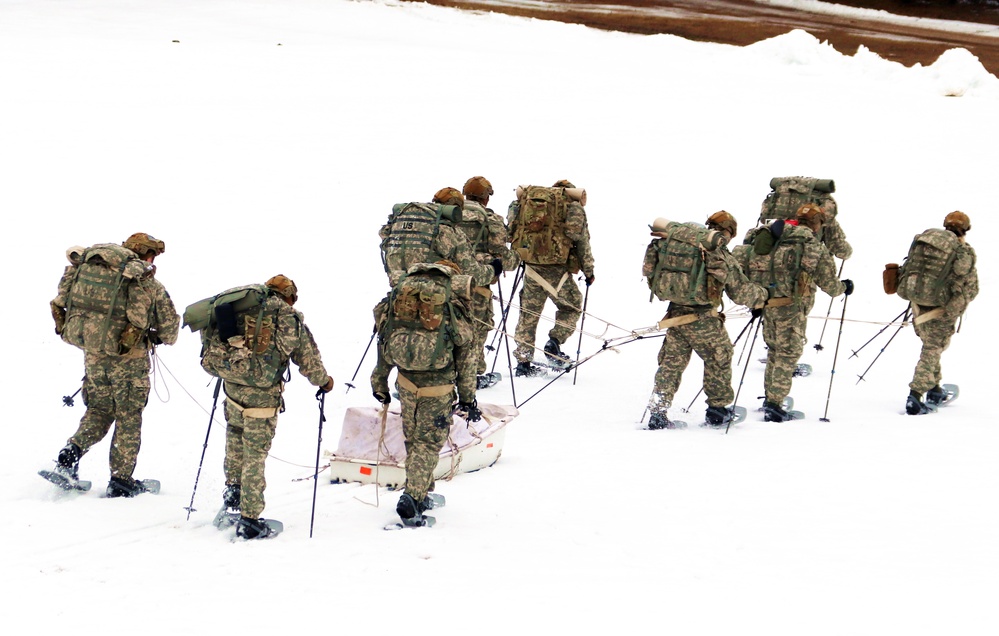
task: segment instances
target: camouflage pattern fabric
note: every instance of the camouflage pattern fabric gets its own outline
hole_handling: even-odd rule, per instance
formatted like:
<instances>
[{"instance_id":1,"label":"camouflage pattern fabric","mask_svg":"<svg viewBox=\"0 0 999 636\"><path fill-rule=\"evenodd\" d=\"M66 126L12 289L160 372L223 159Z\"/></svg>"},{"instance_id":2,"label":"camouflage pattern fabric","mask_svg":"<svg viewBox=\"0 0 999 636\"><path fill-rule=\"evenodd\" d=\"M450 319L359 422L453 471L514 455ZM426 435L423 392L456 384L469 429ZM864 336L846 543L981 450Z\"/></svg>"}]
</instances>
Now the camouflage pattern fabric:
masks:
<instances>
[{"instance_id":1,"label":"camouflage pattern fabric","mask_svg":"<svg viewBox=\"0 0 999 636\"><path fill-rule=\"evenodd\" d=\"M591 249L587 218L584 207L578 202L569 200L565 225L565 234L574 243L566 267L572 273L581 270L587 278L594 274L594 261ZM508 206L507 221L507 226L511 228L516 221L519 212L519 202L515 200Z\"/></svg>"},{"instance_id":2,"label":"camouflage pattern fabric","mask_svg":"<svg viewBox=\"0 0 999 636\"><path fill-rule=\"evenodd\" d=\"M241 488L241 515L255 520L262 515L265 505L264 491L266 487L265 470L265 461L275 435L278 417L260 418L244 416L236 404L246 408L281 408L281 384L266 390L224 382L226 423L227 421L224 471L226 484L239 484Z\"/></svg>"},{"instance_id":3,"label":"camouflage pattern fabric","mask_svg":"<svg viewBox=\"0 0 999 636\"><path fill-rule=\"evenodd\" d=\"M731 383L733 347L728 333L719 317L705 315L695 322L669 328L658 355L659 367L655 375L653 412L663 411L669 407L680 384L683 373L689 363L692 352L696 352L704 364L703 387L708 406L724 406L730 405L735 396ZM673 317L694 313L706 314L709 308L697 308L671 304L668 316Z\"/></svg>"},{"instance_id":4,"label":"camouflage pattern fabric","mask_svg":"<svg viewBox=\"0 0 999 636\"><path fill-rule=\"evenodd\" d=\"M225 414L227 422L226 439L226 453L223 467L227 484L241 485L241 514L248 518L259 518L263 512L266 483L264 476L264 463L276 430L277 416L262 418L245 416L236 405L246 408L282 408L283 382L279 380L271 387L251 387L227 381L223 385L226 397ZM330 377L322 361L320 352L302 314L275 296L266 301L278 303L282 306L274 337L278 354L295 364L301 374L315 387L322 387Z\"/></svg>"},{"instance_id":5,"label":"camouflage pattern fabric","mask_svg":"<svg viewBox=\"0 0 999 636\"><path fill-rule=\"evenodd\" d=\"M848 242L844 231L836 218L832 217L827 214L826 220L823 225L821 242L823 243L832 255L843 260L849 259L853 252L852 246Z\"/></svg>"},{"instance_id":6,"label":"camouflage pattern fabric","mask_svg":"<svg viewBox=\"0 0 999 636\"><path fill-rule=\"evenodd\" d=\"M763 310L763 337L768 348L764 382L765 394L768 401L778 404L790 393L794 372L803 351L806 340L807 312L800 307L793 304L781 307L768 307Z\"/></svg>"},{"instance_id":7,"label":"camouflage pattern fabric","mask_svg":"<svg viewBox=\"0 0 999 636\"><path fill-rule=\"evenodd\" d=\"M487 297L473 290L471 300L468 304L472 320L472 340L471 349L475 352L476 360L476 369L478 374L484 374L487 370L485 351L485 345L488 335L492 331L494 323L494 310L492 296Z\"/></svg>"},{"instance_id":8,"label":"camouflage pattern fabric","mask_svg":"<svg viewBox=\"0 0 999 636\"><path fill-rule=\"evenodd\" d=\"M406 476L405 491L418 502L422 501L430 491L434 489L434 471L439 463L440 453L447 439L452 420L453 395L437 397L422 397L417 399L415 393L399 387L402 411L403 431L407 456L405 462Z\"/></svg>"},{"instance_id":9,"label":"camouflage pattern fabric","mask_svg":"<svg viewBox=\"0 0 999 636\"><path fill-rule=\"evenodd\" d=\"M565 343L573 333L582 313L581 309L583 298L578 286L564 266L552 265L548 266L536 265L528 265L547 281L551 287L558 291L558 295L554 296L540 284L527 275L523 276L523 285L519 296L520 312L515 334L517 345L514 354L519 362L531 362L534 358L534 348L539 321L547 300L551 298L556 306L555 324L548 333L549 337L553 338L561 344ZM566 277L559 290L563 275Z\"/></svg>"},{"instance_id":10,"label":"camouflage pattern fabric","mask_svg":"<svg viewBox=\"0 0 999 636\"><path fill-rule=\"evenodd\" d=\"M113 424L115 429L112 438L109 461L111 476L127 480L131 479L136 465L141 439L142 412L147 402L150 389L149 373L150 363L147 356L127 358L89 353L85 355L86 375L82 391L83 401L87 408L77 430L68 441L78 446L84 454L93 446L103 440Z\"/></svg>"},{"instance_id":11,"label":"camouflage pattern fabric","mask_svg":"<svg viewBox=\"0 0 999 636\"><path fill-rule=\"evenodd\" d=\"M960 237L961 245L953 265L953 277L949 285L951 296L944 308L944 314L939 318L914 326L915 331L922 341L922 350L914 372L913 379L909 385L911 389L921 394L942 382L942 374L940 360L942 353L949 346L950 338L955 332L956 322L979 293L979 282L976 265L977 257L974 249L966 243L964 237ZM931 307L922 307L921 311L929 311Z\"/></svg>"},{"instance_id":12,"label":"camouflage pattern fabric","mask_svg":"<svg viewBox=\"0 0 999 636\"><path fill-rule=\"evenodd\" d=\"M433 263L443 259L456 264L460 267L462 273L472 277L476 285L487 286L492 282L494 275L492 267L478 262L464 234L442 221L436 236L431 243L431 252L420 258L413 257L413 262L420 262ZM388 271L390 287L394 287L405 274L403 270ZM388 237L391 230L391 223L385 223L378 234L384 240Z\"/></svg>"}]
</instances>

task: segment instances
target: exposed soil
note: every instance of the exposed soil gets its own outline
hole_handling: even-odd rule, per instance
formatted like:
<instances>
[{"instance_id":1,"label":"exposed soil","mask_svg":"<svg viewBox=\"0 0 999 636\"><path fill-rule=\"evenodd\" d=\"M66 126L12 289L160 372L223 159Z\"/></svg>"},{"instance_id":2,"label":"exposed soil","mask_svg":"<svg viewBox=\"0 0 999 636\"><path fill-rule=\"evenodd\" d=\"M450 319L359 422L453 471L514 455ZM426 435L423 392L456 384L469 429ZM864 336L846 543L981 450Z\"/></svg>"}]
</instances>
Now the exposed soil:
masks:
<instances>
[{"instance_id":1,"label":"exposed soil","mask_svg":"<svg viewBox=\"0 0 999 636\"><path fill-rule=\"evenodd\" d=\"M550 1L542 0L424 0L432 4L583 24L596 28L645 34L667 33L693 40L708 41L742 46L785 33L792 29L802 29L825 41L844 54L853 55L861 44L884 58L910 66L917 63L931 65L946 49L964 48L976 55L988 71L999 77L999 37L939 29L931 25L902 26L884 21L823 14L762 4L751 0L612 0L608 3L601 0ZM839 4L883 10L894 14L999 26L999 0L839 0Z\"/></svg>"}]
</instances>

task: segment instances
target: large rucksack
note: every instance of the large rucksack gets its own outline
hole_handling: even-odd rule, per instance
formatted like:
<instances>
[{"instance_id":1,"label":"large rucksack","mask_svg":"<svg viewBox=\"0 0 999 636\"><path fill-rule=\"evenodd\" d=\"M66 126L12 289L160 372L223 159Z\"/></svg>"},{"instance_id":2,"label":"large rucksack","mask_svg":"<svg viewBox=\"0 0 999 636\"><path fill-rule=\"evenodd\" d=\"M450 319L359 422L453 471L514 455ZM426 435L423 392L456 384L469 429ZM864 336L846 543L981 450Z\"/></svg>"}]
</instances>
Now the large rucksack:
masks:
<instances>
[{"instance_id":1,"label":"large rucksack","mask_svg":"<svg viewBox=\"0 0 999 636\"><path fill-rule=\"evenodd\" d=\"M776 177L770 180L771 191L766 197L761 206L760 223L780 219L794 219L799 208L805 204L810 203L820 206L830 217L835 217L837 212L836 204L831 195L835 190L834 180L795 176L793 177Z\"/></svg>"},{"instance_id":2,"label":"large rucksack","mask_svg":"<svg viewBox=\"0 0 999 636\"><path fill-rule=\"evenodd\" d=\"M566 234L566 223L568 215L568 205L571 197L565 188L533 186L522 186L518 188L517 213L510 221L511 245L525 263L541 265L565 264L569 259L573 243Z\"/></svg>"},{"instance_id":3,"label":"large rucksack","mask_svg":"<svg viewBox=\"0 0 999 636\"><path fill-rule=\"evenodd\" d=\"M487 212L484 207L477 204L473 205L466 204L461 214L460 220L456 219L455 226L466 238L474 253L486 252L489 242L489 228L487 216Z\"/></svg>"},{"instance_id":4,"label":"large rucksack","mask_svg":"<svg viewBox=\"0 0 999 636\"><path fill-rule=\"evenodd\" d=\"M653 295L661 300L686 305L717 305L721 300L721 284L709 284L715 279L708 277L704 259L704 252L714 250L726 244L726 237L721 233L707 228L697 223L681 223L658 219L651 227L655 236L660 237L651 243L647 249L645 263L648 284Z\"/></svg>"},{"instance_id":5,"label":"large rucksack","mask_svg":"<svg viewBox=\"0 0 999 636\"><path fill-rule=\"evenodd\" d=\"M960 240L954 233L944 229L932 228L916 236L911 244L906 260L899 270L897 293L900 297L918 305L937 307L944 306L950 300L954 261L959 252Z\"/></svg>"},{"instance_id":6,"label":"large rucksack","mask_svg":"<svg viewBox=\"0 0 999 636\"><path fill-rule=\"evenodd\" d=\"M471 340L469 328L461 305L456 302L456 298L468 298L471 287L471 277L457 274L447 265L421 263L411 267L393 289L388 299L386 316L378 322L379 340L383 348L383 356L388 363L406 371L433 371L446 369L453 364L453 346L462 346Z\"/></svg>"},{"instance_id":7,"label":"large rucksack","mask_svg":"<svg viewBox=\"0 0 999 636\"><path fill-rule=\"evenodd\" d=\"M800 298L806 289L810 291L810 283L807 272L803 270L801 263L804 252L805 244L814 237L810 230L788 224L782 226L779 237L774 237L770 227L775 227L777 223L767 226L756 228L747 235L746 242L752 245L749 252L747 277L753 282L767 289L771 297L785 297Z\"/></svg>"},{"instance_id":8,"label":"large rucksack","mask_svg":"<svg viewBox=\"0 0 999 636\"><path fill-rule=\"evenodd\" d=\"M460 206L412 202L393 205L391 215L382 230L382 241L381 246L383 263L386 273L398 271L405 272L415 264L438 260L431 257L433 241L438 235L441 222L453 223L455 219L460 219L462 214Z\"/></svg>"},{"instance_id":9,"label":"large rucksack","mask_svg":"<svg viewBox=\"0 0 999 636\"><path fill-rule=\"evenodd\" d=\"M268 388L277 384L288 369L288 359L278 351L276 344L279 315L285 311L293 311L265 285L248 285L231 289L189 305L183 314L183 324L196 333L200 331L202 340L201 363L205 371L228 382L259 388Z\"/></svg>"},{"instance_id":10,"label":"large rucksack","mask_svg":"<svg viewBox=\"0 0 999 636\"><path fill-rule=\"evenodd\" d=\"M122 354L122 332L130 325L127 317L130 289L141 279L151 274L152 268L132 251L117 244L97 244L85 250L77 267L67 296L65 324L60 335L64 341L89 353L116 355Z\"/></svg>"}]
</instances>

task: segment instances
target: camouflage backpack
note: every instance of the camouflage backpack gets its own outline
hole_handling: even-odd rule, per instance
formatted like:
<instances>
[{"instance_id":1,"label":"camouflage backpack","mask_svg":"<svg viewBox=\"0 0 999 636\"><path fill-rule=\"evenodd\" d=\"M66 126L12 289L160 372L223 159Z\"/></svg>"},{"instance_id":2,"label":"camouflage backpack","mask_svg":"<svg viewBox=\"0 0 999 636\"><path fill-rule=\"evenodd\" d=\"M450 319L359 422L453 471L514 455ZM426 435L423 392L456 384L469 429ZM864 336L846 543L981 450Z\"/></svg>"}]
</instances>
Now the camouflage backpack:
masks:
<instances>
[{"instance_id":1,"label":"camouflage backpack","mask_svg":"<svg viewBox=\"0 0 999 636\"><path fill-rule=\"evenodd\" d=\"M480 204L473 202L466 202L460 218L456 223L456 227L467 239L474 254L486 251L489 239L489 230L486 210Z\"/></svg>"},{"instance_id":2,"label":"camouflage backpack","mask_svg":"<svg viewBox=\"0 0 999 636\"><path fill-rule=\"evenodd\" d=\"M932 228L916 236L911 245L905 262L899 270L897 293L903 299L918 305L934 307L944 306L950 300L954 261L959 251L960 239L952 232L944 229Z\"/></svg>"},{"instance_id":3,"label":"camouflage backpack","mask_svg":"<svg viewBox=\"0 0 999 636\"><path fill-rule=\"evenodd\" d=\"M434 260L432 246L438 234L441 221L450 223L461 217L462 212L459 206L412 202L393 205L391 215L380 233L382 238L381 248L383 264L387 274L396 271L404 272L416 264Z\"/></svg>"},{"instance_id":4,"label":"camouflage backpack","mask_svg":"<svg viewBox=\"0 0 999 636\"><path fill-rule=\"evenodd\" d=\"M766 197L762 204L759 222L764 223L771 220L784 219L794 219L799 208L803 205L809 203L817 205L830 217L835 217L837 212L836 202L831 195L835 190L834 180L795 176L796 177L776 177L770 180L771 191Z\"/></svg>"},{"instance_id":5,"label":"camouflage backpack","mask_svg":"<svg viewBox=\"0 0 999 636\"><path fill-rule=\"evenodd\" d=\"M130 291L137 282L152 273L152 266L140 259L133 251L116 244L97 244L85 250L76 269L67 298L65 323L60 335L64 341L89 353L116 355L124 353L128 349L122 345L122 334L130 325L127 315Z\"/></svg>"},{"instance_id":6,"label":"camouflage backpack","mask_svg":"<svg viewBox=\"0 0 999 636\"><path fill-rule=\"evenodd\" d=\"M525 186L518 188L517 213L510 220L511 245L525 263L543 265L564 264L568 261L573 243L566 235L566 226L569 198L565 188L533 186Z\"/></svg>"},{"instance_id":7,"label":"camouflage backpack","mask_svg":"<svg viewBox=\"0 0 999 636\"><path fill-rule=\"evenodd\" d=\"M288 370L288 359L280 354L276 345L276 332L280 314L293 309L264 285L248 285L231 289L189 305L183 314L183 324L196 333L200 331L202 340L201 365L206 372L225 381L252 387L267 388L276 385Z\"/></svg>"},{"instance_id":8,"label":"camouflage backpack","mask_svg":"<svg viewBox=\"0 0 999 636\"><path fill-rule=\"evenodd\" d=\"M811 231L779 220L769 226L755 228L748 233L745 242L752 245L749 254L747 277L753 282L767 289L772 297L788 297L799 298L803 289L810 289L808 275L801 266L805 243L814 237Z\"/></svg>"},{"instance_id":9,"label":"camouflage backpack","mask_svg":"<svg viewBox=\"0 0 999 636\"><path fill-rule=\"evenodd\" d=\"M726 236L697 223L681 223L658 219L651 227L654 236L659 237L647 247L643 269L652 294L661 300L686 305L706 305L717 306L721 300L721 285L712 277L708 277L704 259L704 251L712 251L727 243Z\"/></svg>"},{"instance_id":10,"label":"camouflage backpack","mask_svg":"<svg viewBox=\"0 0 999 636\"><path fill-rule=\"evenodd\" d=\"M379 341L383 348L383 355L388 363L407 371L433 371L446 369L453 364L453 346L462 346L471 340L470 327L465 319L462 304L455 302L455 295L467 298L471 288L471 277L459 274L447 265L422 263L412 266L393 289L388 299L387 314L383 320L379 320Z\"/></svg>"}]
</instances>

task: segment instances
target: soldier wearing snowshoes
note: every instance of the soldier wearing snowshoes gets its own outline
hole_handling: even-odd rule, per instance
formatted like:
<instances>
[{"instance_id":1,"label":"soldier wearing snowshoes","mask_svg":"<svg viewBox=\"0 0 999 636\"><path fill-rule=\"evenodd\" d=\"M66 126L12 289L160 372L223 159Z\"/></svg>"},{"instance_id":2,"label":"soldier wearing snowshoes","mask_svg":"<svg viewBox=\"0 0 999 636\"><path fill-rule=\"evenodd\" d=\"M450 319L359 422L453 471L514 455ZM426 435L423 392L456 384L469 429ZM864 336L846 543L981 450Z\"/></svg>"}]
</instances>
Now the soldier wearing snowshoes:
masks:
<instances>
[{"instance_id":1,"label":"soldier wearing snowshoes","mask_svg":"<svg viewBox=\"0 0 999 636\"><path fill-rule=\"evenodd\" d=\"M465 198L461 220L456 223L457 229L466 236L478 262L489 265L497 259L501 260L503 272L517 269L521 261L516 252L510 250L507 229L502 218L487 206L493 191L491 184L484 176L474 176L466 181L462 192ZM485 343L489 333L494 327L493 293L489 286L475 286L469 305L474 335L473 347L477 357L477 385L481 390L498 382L498 374L488 374L485 356Z\"/></svg>"},{"instance_id":2,"label":"soldier wearing snowshoes","mask_svg":"<svg viewBox=\"0 0 999 636\"><path fill-rule=\"evenodd\" d=\"M378 317L378 363L371 377L372 394L383 406L382 417L386 416L391 400L387 378L392 367L398 368L396 386L401 403L402 424L406 451L406 484L396 509L405 527L432 525L434 518L424 515L425 511L443 504L443 497L434 494L434 472L440 460L440 452L448 438L454 412L459 412L469 421L477 421L482 417L476 401L476 383L477 355L467 308L476 281L472 276L461 274L457 265L443 261L436 263L415 264L400 278L390 295L383 314Z\"/></svg>"},{"instance_id":3,"label":"soldier wearing snowshoes","mask_svg":"<svg viewBox=\"0 0 999 636\"><path fill-rule=\"evenodd\" d=\"M237 536L244 539L257 539L269 537L274 530L261 515L265 507L265 461L275 435L279 413L285 409L283 400L284 376L293 361L301 374L321 392L328 393L335 383L322 362L320 351L301 313L293 308L298 298L298 290L294 281L281 274L267 280L264 299L261 304L233 317L233 323L242 323L243 330L221 342L212 342L202 360L202 366L211 374L222 378L225 397L226 439L224 470L226 485L222 501L227 512L240 515L236 528Z\"/></svg>"},{"instance_id":4,"label":"soldier wearing snowshoes","mask_svg":"<svg viewBox=\"0 0 999 636\"><path fill-rule=\"evenodd\" d=\"M58 295L50 302L57 333L64 341L85 351L85 376L82 391L86 411L77 430L59 453L55 470L42 472L43 476L67 489L79 487L78 468L81 457L106 436L114 423L114 431L110 451L110 479L106 492L107 497L132 497L152 488L153 480L147 484L132 478L140 446L142 415L150 389L150 355L156 345L171 345L177 341L180 320L169 294L155 276L154 260L165 251L165 243L145 233L135 233L121 244L98 244L86 249L73 247L67 254L70 260L58 287Z\"/></svg>"},{"instance_id":5,"label":"soldier wearing snowshoes","mask_svg":"<svg viewBox=\"0 0 999 636\"><path fill-rule=\"evenodd\" d=\"M645 253L643 271L653 295L670 303L660 327L668 329L659 353L654 389L650 402L649 429L677 428L677 423L669 418L668 410L693 352L697 353L704 363L703 387L707 400L706 423L713 426L725 425L733 419L733 411L729 406L735 398L731 380L733 347L724 325L724 314L719 312L723 290L735 303L752 307L761 306L767 299L766 290L748 280L725 245L737 235L737 222L729 212L719 211L708 217L706 227L696 223L673 223L660 218L651 226L653 239Z\"/></svg>"},{"instance_id":6,"label":"soldier wearing snowshoes","mask_svg":"<svg viewBox=\"0 0 999 636\"><path fill-rule=\"evenodd\" d=\"M743 244L732 250L749 279L765 287L770 297L762 311L764 341L768 348L764 385L765 390L764 417L765 421L785 421L791 417L783 407L785 398L789 395L794 374L805 344L808 311L814 303L814 290L816 285L832 297L853 293L853 282L847 279L838 281L835 263L828 249L816 238L821 232L827 215L817 204L804 204L798 210L795 219L781 219L749 231Z\"/></svg>"},{"instance_id":7,"label":"soldier wearing snowshoes","mask_svg":"<svg viewBox=\"0 0 999 636\"><path fill-rule=\"evenodd\" d=\"M556 307L555 323L548 334L549 338L544 349L550 367L567 368L572 362L560 348L574 332L582 313L583 296L572 276L581 270L588 288L595 281L594 264L585 209L586 192L566 180L559 180L550 188L535 186L522 186L517 189L517 199L510 203L507 220L512 248L524 262L523 286L519 295L520 311L515 333L517 347L514 354L518 362L515 376L531 376L543 371L533 363L538 324L547 300L551 299Z\"/></svg>"},{"instance_id":8,"label":"soldier wearing snowshoes","mask_svg":"<svg viewBox=\"0 0 999 636\"><path fill-rule=\"evenodd\" d=\"M897 293L902 298L910 301L914 330L922 342L920 357L916 365L905 407L907 413L911 415L925 414L953 397L942 386L941 354L946 350L955 331L957 322L979 291L975 249L966 242L966 233L971 229L970 218L964 212L954 211L945 216L943 230L932 228L916 236L912 242L906 262L898 269Z\"/></svg>"}]
</instances>

